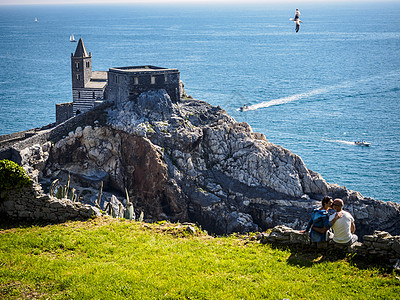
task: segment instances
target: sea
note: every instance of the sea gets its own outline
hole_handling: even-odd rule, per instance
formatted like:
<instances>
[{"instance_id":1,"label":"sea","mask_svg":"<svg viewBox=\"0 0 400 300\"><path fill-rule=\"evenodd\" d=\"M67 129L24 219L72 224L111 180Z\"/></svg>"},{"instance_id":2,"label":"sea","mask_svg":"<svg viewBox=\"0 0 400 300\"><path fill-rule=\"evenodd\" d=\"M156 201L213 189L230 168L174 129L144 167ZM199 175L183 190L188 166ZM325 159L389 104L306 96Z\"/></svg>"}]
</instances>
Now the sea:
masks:
<instances>
[{"instance_id":1,"label":"sea","mask_svg":"<svg viewBox=\"0 0 400 300\"><path fill-rule=\"evenodd\" d=\"M107 70L111 67L150 65L179 69L186 92L195 98L223 108L238 121L249 123L254 131L263 133L270 142L280 145L299 155L309 169L321 174L328 183L335 183L378 200L400 202L400 16L400 2L355 3L350 1L346 3L305 4L301 5L278 4L170 5L108 5L0 6L0 135L43 126L55 122L55 104L72 101L70 58L77 44L69 41L71 33L78 39L82 38L87 49L92 55L93 70ZM300 10L302 23L298 34L292 21L296 7ZM354 141L369 141L370 147L356 146ZM245 103L250 110L244 111L238 110Z\"/></svg>"}]
</instances>

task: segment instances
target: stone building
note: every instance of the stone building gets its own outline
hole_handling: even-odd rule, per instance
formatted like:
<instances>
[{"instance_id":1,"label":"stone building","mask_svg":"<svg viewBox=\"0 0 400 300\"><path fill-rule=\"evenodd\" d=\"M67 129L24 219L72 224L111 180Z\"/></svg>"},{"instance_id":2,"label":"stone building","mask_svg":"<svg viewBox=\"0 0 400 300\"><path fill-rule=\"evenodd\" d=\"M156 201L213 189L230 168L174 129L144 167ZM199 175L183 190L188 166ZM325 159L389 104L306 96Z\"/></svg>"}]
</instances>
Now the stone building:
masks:
<instances>
[{"instance_id":1,"label":"stone building","mask_svg":"<svg viewBox=\"0 0 400 300\"><path fill-rule=\"evenodd\" d=\"M127 101L133 101L143 92L150 90L161 89L165 89L173 102L179 101L180 97L180 74L178 69L170 69L148 65L110 68L109 71L92 71L92 57L91 52L88 53L81 38L80 38L76 48L75 53L71 53L71 68L72 82L73 102L56 104L56 122L60 123L78 114L92 109L95 105L104 101L111 101L118 104Z\"/></svg>"},{"instance_id":2,"label":"stone building","mask_svg":"<svg viewBox=\"0 0 400 300\"><path fill-rule=\"evenodd\" d=\"M80 37L76 50L74 54L71 53L71 67L72 81L73 103L73 111L74 115L81 113L93 108L96 100L104 101L104 93L107 83L107 71L92 71L92 60L91 53L88 54L81 38Z\"/></svg>"},{"instance_id":3,"label":"stone building","mask_svg":"<svg viewBox=\"0 0 400 300\"><path fill-rule=\"evenodd\" d=\"M170 69L152 66L146 65L148 66L134 66L128 67L110 68L108 74L107 99L116 103L135 100L141 93L150 90L165 89L173 102L178 102L180 97L179 88L180 75L178 69Z\"/></svg>"}]
</instances>

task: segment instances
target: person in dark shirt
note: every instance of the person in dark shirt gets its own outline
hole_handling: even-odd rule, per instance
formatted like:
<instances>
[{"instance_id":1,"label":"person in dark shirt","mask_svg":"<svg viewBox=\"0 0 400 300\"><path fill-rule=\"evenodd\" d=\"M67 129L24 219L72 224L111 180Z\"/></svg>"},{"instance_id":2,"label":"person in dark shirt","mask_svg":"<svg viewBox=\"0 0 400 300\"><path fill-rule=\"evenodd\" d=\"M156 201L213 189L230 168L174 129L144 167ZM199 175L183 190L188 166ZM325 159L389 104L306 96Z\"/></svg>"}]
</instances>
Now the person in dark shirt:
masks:
<instances>
[{"instance_id":1,"label":"person in dark shirt","mask_svg":"<svg viewBox=\"0 0 400 300\"><path fill-rule=\"evenodd\" d=\"M310 235L311 241L316 243L327 242L327 231L331 228L333 223L339 218L336 215L330 222L329 217L332 211L332 205L333 201L331 197L325 196L322 200L322 206L313 210L311 217L304 232L310 231Z\"/></svg>"}]
</instances>

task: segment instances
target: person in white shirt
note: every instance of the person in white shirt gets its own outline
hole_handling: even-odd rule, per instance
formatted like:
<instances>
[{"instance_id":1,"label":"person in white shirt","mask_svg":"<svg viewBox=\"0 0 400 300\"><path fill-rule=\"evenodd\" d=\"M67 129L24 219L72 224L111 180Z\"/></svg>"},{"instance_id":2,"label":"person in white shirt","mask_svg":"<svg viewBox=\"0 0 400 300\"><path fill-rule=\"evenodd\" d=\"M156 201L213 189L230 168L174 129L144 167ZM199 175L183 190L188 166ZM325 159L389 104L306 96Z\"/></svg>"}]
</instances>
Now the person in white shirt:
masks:
<instances>
[{"instance_id":1,"label":"person in white shirt","mask_svg":"<svg viewBox=\"0 0 400 300\"><path fill-rule=\"evenodd\" d=\"M357 235L354 234L355 230L354 218L352 216L349 212L343 210L344 204L342 200L337 198L333 201L332 208L337 212L329 217L332 224L332 228L334 232L333 240L335 243L342 244L350 245L357 241L358 239ZM336 215L339 217L334 220Z\"/></svg>"}]
</instances>

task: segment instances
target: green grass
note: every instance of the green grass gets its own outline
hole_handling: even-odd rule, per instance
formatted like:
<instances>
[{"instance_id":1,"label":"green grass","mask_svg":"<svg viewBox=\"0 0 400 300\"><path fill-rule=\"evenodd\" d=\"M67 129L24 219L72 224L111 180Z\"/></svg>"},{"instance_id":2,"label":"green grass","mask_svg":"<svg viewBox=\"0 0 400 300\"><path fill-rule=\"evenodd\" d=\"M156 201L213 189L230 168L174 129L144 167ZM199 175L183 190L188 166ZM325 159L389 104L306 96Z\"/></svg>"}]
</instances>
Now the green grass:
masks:
<instances>
[{"instance_id":1,"label":"green grass","mask_svg":"<svg viewBox=\"0 0 400 300\"><path fill-rule=\"evenodd\" d=\"M274 249L268 246L234 237L213 238L202 232L191 235L176 225L145 224L124 220L99 218L86 222L70 222L58 225L30 226L0 230L0 298L5 299L283 299L400 299L400 281L396 275L375 268L361 269L344 260L329 261L317 255L304 255L286 250Z\"/></svg>"}]
</instances>

